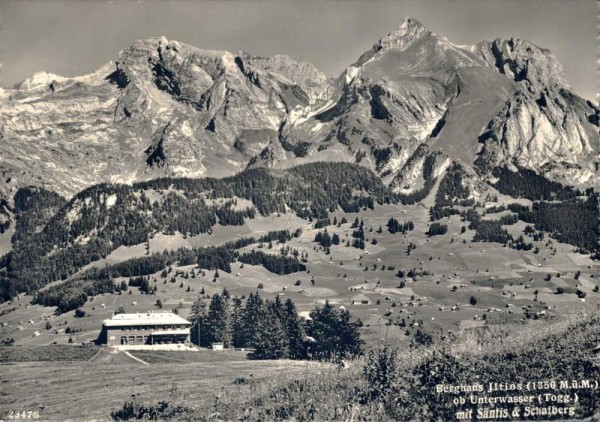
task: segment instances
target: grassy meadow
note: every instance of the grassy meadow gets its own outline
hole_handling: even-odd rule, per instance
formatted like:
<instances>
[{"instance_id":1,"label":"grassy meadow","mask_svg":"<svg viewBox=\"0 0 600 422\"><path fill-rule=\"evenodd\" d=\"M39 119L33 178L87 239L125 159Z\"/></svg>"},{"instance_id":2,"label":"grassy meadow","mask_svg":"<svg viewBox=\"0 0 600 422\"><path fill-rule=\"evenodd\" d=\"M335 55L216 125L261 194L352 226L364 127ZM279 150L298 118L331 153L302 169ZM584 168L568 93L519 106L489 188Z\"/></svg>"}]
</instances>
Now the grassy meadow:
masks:
<instances>
[{"instance_id":1,"label":"grassy meadow","mask_svg":"<svg viewBox=\"0 0 600 422\"><path fill-rule=\"evenodd\" d=\"M41 420L54 421L111 420L110 412L121 406L125 400L156 401L170 397L176 397L199 408L210 408L218 395L241 393L249 387L234 383L239 379L248 379L257 384L264 383L271 385L281 378L282 382L302 377L307 369L319 365L315 363L284 361L248 361L244 352L217 351L183 352L156 352L155 357L143 352L132 352L133 355L143 360L146 364L136 361L123 352L113 353L104 348L93 360L68 361L57 360L53 361L43 360L32 362L16 362L0 365L1 374L0 419L7 419L9 410L39 411ZM40 347L50 353L58 346Z\"/></svg>"}]
</instances>

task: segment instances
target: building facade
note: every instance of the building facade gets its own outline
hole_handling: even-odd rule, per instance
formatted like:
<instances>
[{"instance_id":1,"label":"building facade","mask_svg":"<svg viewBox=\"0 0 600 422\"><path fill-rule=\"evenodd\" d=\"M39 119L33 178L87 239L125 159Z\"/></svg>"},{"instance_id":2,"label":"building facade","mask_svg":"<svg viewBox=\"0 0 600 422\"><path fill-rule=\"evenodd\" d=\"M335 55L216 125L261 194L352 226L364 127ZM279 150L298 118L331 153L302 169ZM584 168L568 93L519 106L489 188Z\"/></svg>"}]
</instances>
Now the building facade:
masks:
<instances>
[{"instance_id":1,"label":"building facade","mask_svg":"<svg viewBox=\"0 0 600 422\"><path fill-rule=\"evenodd\" d=\"M370 305L371 302L369 298L366 296L362 294L358 294L353 297L351 302L353 306L354 305Z\"/></svg>"},{"instance_id":2,"label":"building facade","mask_svg":"<svg viewBox=\"0 0 600 422\"><path fill-rule=\"evenodd\" d=\"M104 320L102 324L102 328L99 339L100 343L115 346L181 344L189 342L190 329L191 323L178 315L170 312L149 312L147 313L118 314L109 319Z\"/></svg>"}]
</instances>

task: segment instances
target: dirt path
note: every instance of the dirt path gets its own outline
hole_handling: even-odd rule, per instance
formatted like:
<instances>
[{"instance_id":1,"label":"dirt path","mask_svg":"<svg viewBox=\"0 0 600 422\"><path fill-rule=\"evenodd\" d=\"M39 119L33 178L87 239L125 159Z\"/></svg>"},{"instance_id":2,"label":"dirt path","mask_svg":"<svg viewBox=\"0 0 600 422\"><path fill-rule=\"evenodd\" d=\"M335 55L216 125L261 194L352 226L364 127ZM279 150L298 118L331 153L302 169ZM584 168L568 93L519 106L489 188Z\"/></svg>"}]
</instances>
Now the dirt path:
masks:
<instances>
[{"instance_id":1,"label":"dirt path","mask_svg":"<svg viewBox=\"0 0 600 422\"><path fill-rule=\"evenodd\" d=\"M94 363L111 364L122 363L131 364L133 363L138 364L150 365L148 363L134 356L127 352L122 352L112 348L108 347L101 348L103 349L88 361Z\"/></svg>"},{"instance_id":2,"label":"dirt path","mask_svg":"<svg viewBox=\"0 0 600 422\"><path fill-rule=\"evenodd\" d=\"M124 351L125 355L126 355L132 359L133 359L145 365L149 365L149 364L141 359L134 356L129 353L130 352Z\"/></svg>"}]
</instances>

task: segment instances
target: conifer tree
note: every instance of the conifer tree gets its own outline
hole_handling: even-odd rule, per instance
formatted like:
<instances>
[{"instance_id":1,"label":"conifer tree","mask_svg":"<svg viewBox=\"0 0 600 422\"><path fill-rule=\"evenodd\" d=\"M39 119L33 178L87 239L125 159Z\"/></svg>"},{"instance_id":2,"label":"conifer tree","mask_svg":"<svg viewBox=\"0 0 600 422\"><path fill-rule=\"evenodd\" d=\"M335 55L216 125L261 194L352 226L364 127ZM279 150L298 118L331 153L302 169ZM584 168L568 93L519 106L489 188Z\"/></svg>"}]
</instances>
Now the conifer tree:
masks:
<instances>
[{"instance_id":1,"label":"conifer tree","mask_svg":"<svg viewBox=\"0 0 600 422\"><path fill-rule=\"evenodd\" d=\"M253 341L255 332L261 322L261 309L263 308L264 304L258 293L250 293L243 309L242 314L242 329L240 337L240 342L246 346L244 347L254 347Z\"/></svg>"},{"instance_id":2,"label":"conifer tree","mask_svg":"<svg viewBox=\"0 0 600 422\"><path fill-rule=\"evenodd\" d=\"M332 236L331 243L334 245L339 245L340 243L340 238L338 234L334 233Z\"/></svg>"},{"instance_id":3,"label":"conifer tree","mask_svg":"<svg viewBox=\"0 0 600 422\"><path fill-rule=\"evenodd\" d=\"M273 310L273 303L267 301L260 310L259 315L259 321L253 333L251 341L255 350L248 357L252 359L280 359L286 357L288 353L288 344L285 332L279 319Z\"/></svg>"},{"instance_id":4,"label":"conifer tree","mask_svg":"<svg viewBox=\"0 0 600 422\"><path fill-rule=\"evenodd\" d=\"M231 341L233 347L245 347L243 340L243 311L242 300L236 297L232 299L232 303L231 322L229 325Z\"/></svg>"},{"instance_id":5,"label":"conifer tree","mask_svg":"<svg viewBox=\"0 0 600 422\"><path fill-rule=\"evenodd\" d=\"M276 318L283 324L284 324L285 320L285 310L284 305L281 301L279 296L276 296L274 300L272 302L268 302L268 303Z\"/></svg>"},{"instance_id":6,"label":"conifer tree","mask_svg":"<svg viewBox=\"0 0 600 422\"><path fill-rule=\"evenodd\" d=\"M206 316L206 339L209 344L217 342L222 342L225 347L229 347L231 342L229 327L229 312L227 299L216 293L212 298Z\"/></svg>"},{"instance_id":7,"label":"conifer tree","mask_svg":"<svg viewBox=\"0 0 600 422\"><path fill-rule=\"evenodd\" d=\"M358 332L359 322L352 322L350 314L347 310L336 310L327 300L325 304L322 308L316 307L310 314L312 322L308 329L308 335L312 337L316 340L311 347L315 357L319 359L340 359L355 356L362 354L362 347L363 343Z\"/></svg>"},{"instance_id":8,"label":"conifer tree","mask_svg":"<svg viewBox=\"0 0 600 422\"><path fill-rule=\"evenodd\" d=\"M200 295L196 302L192 306L192 312L189 319L192 323L191 332L191 341L196 344L203 347L207 347L211 344L208 343L206 335L207 331L207 320L206 316L207 312L207 306L206 302Z\"/></svg>"},{"instance_id":9,"label":"conifer tree","mask_svg":"<svg viewBox=\"0 0 600 422\"><path fill-rule=\"evenodd\" d=\"M288 357L291 359L302 359L306 357L305 332L302 321L299 317L295 306L291 299L287 299L285 303L285 329L288 342Z\"/></svg>"}]
</instances>

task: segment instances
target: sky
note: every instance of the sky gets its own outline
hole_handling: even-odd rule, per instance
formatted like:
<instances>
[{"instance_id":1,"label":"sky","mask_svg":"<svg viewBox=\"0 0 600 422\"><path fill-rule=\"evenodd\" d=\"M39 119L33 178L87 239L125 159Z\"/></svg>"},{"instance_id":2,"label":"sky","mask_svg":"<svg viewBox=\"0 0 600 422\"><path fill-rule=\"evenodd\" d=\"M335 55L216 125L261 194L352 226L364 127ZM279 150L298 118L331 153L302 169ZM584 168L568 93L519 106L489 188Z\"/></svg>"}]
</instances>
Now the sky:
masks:
<instances>
[{"instance_id":1,"label":"sky","mask_svg":"<svg viewBox=\"0 0 600 422\"><path fill-rule=\"evenodd\" d=\"M329 76L337 76L380 38L397 28L406 16L416 18L431 30L457 44L470 44L499 37L523 38L551 50L562 64L573 90L585 98L598 102L598 6L595 0L384 0L359 1L275 0L269 1L119 0L0 0L0 86L10 87L38 70L66 76L75 76L89 73L116 57L119 52L139 39L162 36L205 49L217 49L235 52L242 50L255 55L287 54L296 59L312 62Z\"/></svg>"}]
</instances>

